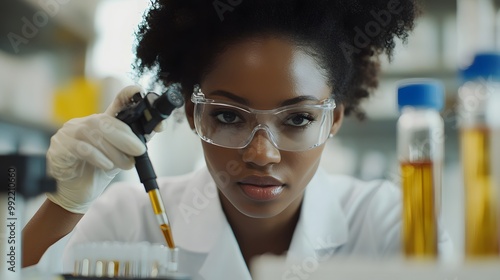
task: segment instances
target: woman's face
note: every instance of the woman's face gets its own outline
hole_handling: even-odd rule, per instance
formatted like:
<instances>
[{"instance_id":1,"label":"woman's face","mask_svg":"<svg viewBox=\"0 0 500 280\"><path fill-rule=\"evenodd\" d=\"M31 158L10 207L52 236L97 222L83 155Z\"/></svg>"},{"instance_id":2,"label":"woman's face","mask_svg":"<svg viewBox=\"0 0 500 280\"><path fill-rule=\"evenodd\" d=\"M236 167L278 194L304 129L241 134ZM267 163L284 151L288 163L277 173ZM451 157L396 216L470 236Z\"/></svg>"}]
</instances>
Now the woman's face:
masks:
<instances>
[{"instance_id":1,"label":"woman's face","mask_svg":"<svg viewBox=\"0 0 500 280\"><path fill-rule=\"evenodd\" d=\"M261 110L270 110L283 106L283 104L294 100L296 105L317 104L329 97L332 89L327 83L324 72L312 57L287 40L275 38L257 38L232 45L219 55L213 67L203 80L200 86L206 98ZM246 148L238 149L224 148L202 141L207 166L219 189L223 206L226 211L236 209L247 216L261 218L273 217L292 205L300 205L305 188L317 170L324 145L304 151L294 152L280 150L274 146L264 130L258 130ZM335 133L338 129L342 120L343 110L342 106L337 106L330 132ZM188 102L186 110L190 124L193 128L193 104Z\"/></svg>"}]
</instances>

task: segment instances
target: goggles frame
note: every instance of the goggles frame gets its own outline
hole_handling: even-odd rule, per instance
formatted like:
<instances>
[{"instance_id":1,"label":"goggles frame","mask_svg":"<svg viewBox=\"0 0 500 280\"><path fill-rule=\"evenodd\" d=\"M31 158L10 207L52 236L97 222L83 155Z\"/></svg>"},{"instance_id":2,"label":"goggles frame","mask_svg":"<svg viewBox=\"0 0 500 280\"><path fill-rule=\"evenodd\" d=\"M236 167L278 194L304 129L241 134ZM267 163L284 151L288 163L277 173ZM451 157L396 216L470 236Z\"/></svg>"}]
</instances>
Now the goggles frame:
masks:
<instances>
[{"instance_id":1,"label":"goggles frame","mask_svg":"<svg viewBox=\"0 0 500 280\"><path fill-rule=\"evenodd\" d=\"M336 107L335 99L331 97L321 100L319 104L311 104L297 105L295 104L283 106L275 109L267 110L254 109L246 106L243 106L228 102L222 102L211 99L207 99L198 84L196 85L191 96L191 100L195 107L194 112L197 113L196 106L199 104L217 105L227 107L233 107L235 108L256 116L261 115L276 115L284 111L296 108L310 108L326 110L330 110L332 115L331 118L332 125L334 121L333 111ZM220 144L215 142L211 139L203 135L202 130L199 126L195 115L195 124L196 132L201 139L208 143L225 148L238 149L244 148L250 144L255 135L258 130L265 130L268 136L268 139L277 149L287 151L303 151L311 149L321 145L326 142L328 136L317 143L304 149L286 149L279 147L272 129L267 124L258 122L249 135L247 140L242 145L234 147Z\"/></svg>"}]
</instances>

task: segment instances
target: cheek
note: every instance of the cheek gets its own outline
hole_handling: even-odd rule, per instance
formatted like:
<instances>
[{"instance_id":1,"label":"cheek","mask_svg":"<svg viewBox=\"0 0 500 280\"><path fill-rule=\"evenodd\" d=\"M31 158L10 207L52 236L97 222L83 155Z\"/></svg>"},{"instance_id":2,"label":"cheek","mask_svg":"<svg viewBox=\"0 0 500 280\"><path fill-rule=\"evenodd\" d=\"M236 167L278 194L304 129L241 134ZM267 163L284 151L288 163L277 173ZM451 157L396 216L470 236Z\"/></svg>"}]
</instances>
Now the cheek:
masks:
<instances>
[{"instance_id":1,"label":"cheek","mask_svg":"<svg viewBox=\"0 0 500 280\"><path fill-rule=\"evenodd\" d=\"M219 167L224 165L227 161L227 157L229 156L227 151L223 151L227 149L221 149L213 145L207 143L203 143L203 149L205 157L205 159L207 163L210 167L215 169L219 169Z\"/></svg>"},{"instance_id":2,"label":"cheek","mask_svg":"<svg viewBox=\"0 0 500 280\"><path fill-rule=\"evenodd\" d=\"M315 169L320 162L321 156L323 149L323 145L314 149L308 151L302 152L291 152L282 154L282 158L286 161L287 165L295 172L296 171L299 173L306 172L310 169Z\"/></svg>"},{"instance_id":3,"label":"cheek","mask_svg":"<svg viewBox=\"0 0 500 280\"><path fill-rule=\"evenodd\" d=\"M237 176L242 173L244 164L239 153L237 149L231 149L223 148L212 145L208 143L203 143L202 145L207 166L213 176L216 175L217 177L226 178Z\"/></svg>"},{"instance_id":4,"label":"cheek","mask_svg":"<svg viewBox=\"0 0 500 280\"><path fill-rule=\"evenodd\" d=\"M289 179L297 189L303 189L309 182L316 172L320 162L321 156L323 150L323 146L321 146L309 151L298 153L297 152L285 154L282 158L286 160L286 168L288 169Z\"/></svg>"}]
</instances>

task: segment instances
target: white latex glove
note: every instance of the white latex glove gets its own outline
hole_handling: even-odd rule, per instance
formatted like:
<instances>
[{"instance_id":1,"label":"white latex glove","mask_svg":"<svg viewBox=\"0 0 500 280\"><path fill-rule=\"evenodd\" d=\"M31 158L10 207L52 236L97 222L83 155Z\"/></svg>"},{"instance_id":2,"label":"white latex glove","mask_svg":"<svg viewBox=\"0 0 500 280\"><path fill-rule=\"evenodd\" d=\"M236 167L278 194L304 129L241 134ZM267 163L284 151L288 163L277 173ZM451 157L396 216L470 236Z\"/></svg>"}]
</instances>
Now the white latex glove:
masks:
<instances>
[{"instance_id":1,"label":"white latex glove","mask_svg":"<svg viewBox=\"0 0 500 280\"><path fill-rule=\"evenodd\" d=\"M130 86L123 89L104 113L91 115L86 117L73 119L65 123L52 138L47 154L47 171L57 182L57 193L47 193L47 198L56 204L73 213L85 213L93 201L103 192L106 187L121 169L132 169L135 163L133 156L141 155L146 152L146 147L132 131L129 126L114 116L129 103L132 96L138 92L143 92L142 88L135 86ZM161 131L164 121L154 130Z\"/></svg>"}]
</instances>

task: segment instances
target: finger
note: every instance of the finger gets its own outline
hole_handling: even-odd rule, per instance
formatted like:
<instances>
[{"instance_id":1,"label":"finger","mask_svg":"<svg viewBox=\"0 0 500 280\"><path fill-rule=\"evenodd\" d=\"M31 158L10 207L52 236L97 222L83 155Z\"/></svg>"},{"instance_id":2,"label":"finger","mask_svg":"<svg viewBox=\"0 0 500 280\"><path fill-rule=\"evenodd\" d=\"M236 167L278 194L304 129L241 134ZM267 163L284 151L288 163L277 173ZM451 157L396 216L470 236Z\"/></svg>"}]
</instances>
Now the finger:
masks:
<instances>
[{"instance_id":1,"label":"finger","mask_svg":"<svg viewBox=\"0 0 500 280\"><path fill-rule=\"evenodd\" d=\"M144 136L146 140L146 142L149 142L153 137L156 133L156 131L153 131L149 134L144 135Z\"/></svg>"},{"instance_id":2,"label":"finger","mask_svg":"<svg viewBox=\"0 0 500 280\"><path fill-rule=\"evenodd\" d=\"M98 149L92 145L86 142L77 139L73 139L73 144L69 147L69 151L73 154L78 158L84 161L86 161L95 166L102 169L106 170L110 170L114 168L114 163L109 159Z\"/></svg>"},{"instance_id":3,"label":"finger","mask_svg":"<svg viewBox=\"0 0 500 280\"><path fill-rule=\"evenodd\" d=\"M79 176L78 169L77 164L78 166L79 159L69 151L66 147L66 145L72 145L72 140L66 137L60 133L56 133L51 139L51 143L46 155L47 161L47 174L54 178L58 180L70 180L75 178Z\"/></svg>"},{"instance_id":4,"label":"finger","mask_svg":"<svg viewBox=\"0 0 500 280\"><path fill-rule=\"evenodd\" d=\"M154 128L155 133L156 132L161 132L167 129L168 124L166 119L162 121Z\"/></svg>"},{"instance_id":5,"label":"finger","mask_svg":"<svg viewBox=\"0 0 500 280\"><path fill-rule=\"evenodd\" d=\"M115 167L114 163L109 159L98 149L90 144L83 141L78 141L77 145L73 151L79 158L86 162L87 162L96 167L108 171L114 169Z\"/></svg>"},{"instance_id":6,"label":"finger","mask_svg":"<svg viewBox=\"0 0 500 280\"><path fill-rule=\"evenodd\" d=\"M114 168L118 168L127 170L133 167L135 162L133 158L116 148L113 143L111 143L104 139L105 138L99 139L94 138L88 140L91 145L96 148L110 160L113 164Z\"/></svg>"},{"instance_id":7,"label":"finger","mask_svg":"<svg viewBox=\"0 0 500 280\"><path fill-rule=\"evenodd\" d=\"M92 143L97 143L103 139L110 143L119 150L124 153L131 156L138 156L144 154L146 151L146 145L134 134L129 126L116 118L105 114L101 114L90 120L89 127L93 127L93 129L80 132L80 139L91 139Z\"/></svg>"},{"instance_id":8,"label":"finger","mask_svg":"<svg viewBox=\"0 0 500 280\"><path fill-rule=\"evenodd\" d=\"M69 152L66 146L71 145L71 140L66 137L63 132L60 131L51 137L50 141L50 145L46 155L50 164L58 167L62 167L67 168L75 165L78 160L79 159Z\"/></svg>"},{"instance_id":9,"label":"finger","mask_svg":"<svg viewBox=\"0 0 500 280\"><path fill-rule=\"evenodd\" d=\"M144 93L144 89L141 87L137 85L132 85L126 87L119 92L115 98L112 104L106 109L105 113L113 117L126 106L130 104L132 96L137 93Z\"/></svg>"}]
</instances>

